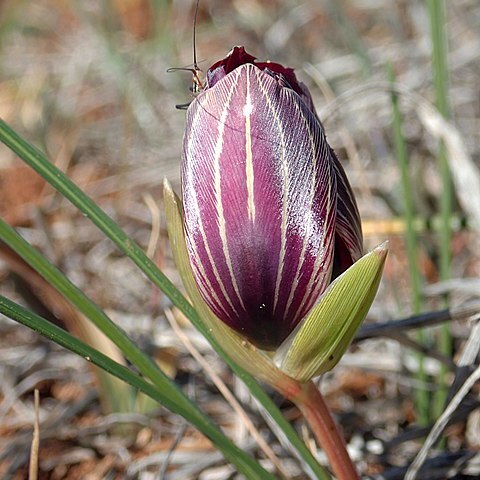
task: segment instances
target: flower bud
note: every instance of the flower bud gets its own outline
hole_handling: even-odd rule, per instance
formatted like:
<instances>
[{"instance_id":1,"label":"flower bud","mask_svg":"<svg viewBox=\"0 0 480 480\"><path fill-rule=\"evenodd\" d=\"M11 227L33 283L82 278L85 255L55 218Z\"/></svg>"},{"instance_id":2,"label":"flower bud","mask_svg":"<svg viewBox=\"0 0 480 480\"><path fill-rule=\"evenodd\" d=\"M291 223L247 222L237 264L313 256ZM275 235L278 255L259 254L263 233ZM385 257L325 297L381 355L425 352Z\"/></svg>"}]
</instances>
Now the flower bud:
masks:
<instances>
[{"instance_id":1,"label":"flower bud","mask_svg":"<svg viewBox=\"0 0 480 480\"><path fill-rule=\"evenodd\" d=\"M362 239L359 216L354 197L343 170L326 139L324 129L315 112L310 94L291 69L272 62L258 62L241 47L235 47L227 57L213 65L207 73L205 90L197 96L188 109L182 161L182 184L184 224L188 254L194 277L202 297L216 316L259 348L270 350L277 348L307 314L335 276L339 275L362 255Z\"/></svg>"}]
</instances>

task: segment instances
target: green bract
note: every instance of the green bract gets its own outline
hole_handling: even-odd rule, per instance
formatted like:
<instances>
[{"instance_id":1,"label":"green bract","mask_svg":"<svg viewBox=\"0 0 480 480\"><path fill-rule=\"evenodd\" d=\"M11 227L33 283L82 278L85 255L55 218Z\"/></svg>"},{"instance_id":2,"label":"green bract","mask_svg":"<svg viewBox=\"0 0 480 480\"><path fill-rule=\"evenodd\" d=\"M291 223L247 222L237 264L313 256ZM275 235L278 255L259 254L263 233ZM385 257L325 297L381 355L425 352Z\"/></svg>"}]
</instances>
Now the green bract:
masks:
<instances>
[{"instance_id":1,"label":"green bract","mask_svg":"<svg viewBox=\"0 0 480 480\"><path fill-rule=\"evenodd\" d=\"M365 317L375 297L380 281L387 252L387 241L360 259L332 283L320 299L318 303L303 321L282 344L277 351L274 358L276 365L287 374L299 381L304 382L333 368L345 352Z\"/></svg>"}]
</instances>

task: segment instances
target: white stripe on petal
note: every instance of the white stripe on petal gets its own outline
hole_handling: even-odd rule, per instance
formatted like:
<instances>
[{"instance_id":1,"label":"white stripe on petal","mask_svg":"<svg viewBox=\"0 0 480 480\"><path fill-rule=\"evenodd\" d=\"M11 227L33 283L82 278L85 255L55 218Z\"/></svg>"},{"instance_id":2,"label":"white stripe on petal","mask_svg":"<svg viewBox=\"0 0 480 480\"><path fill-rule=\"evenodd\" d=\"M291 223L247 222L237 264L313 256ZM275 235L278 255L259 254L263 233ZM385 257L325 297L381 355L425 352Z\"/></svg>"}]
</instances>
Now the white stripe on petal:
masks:
<instances>
[{"instance_id":1,"label":"white stripe on petal","mask_svg":"<svg viewBox=\"0 0 480 480\"><path fill-rule=\"evenodd\" d=\"M232 85L229 91L225 106L219 121L217 142L215 147L214 162L215 195L220 238L222 242L223 252L234 290L243 309L245 309L240 293L235 275L234 275L232 263L228 247L226 231L226 223L223 209L221 183L220 158L223 148L223 140L225 127L225 123L227 119L228 109L232 100L233 93L237 86L240 69L237 69L236 77L232 81Z\"/></svg>"},{"instance_id":2,"label":"white stripe on petal","mask_svg":"<svg viewBox=\"0 0 480 480\"><path fill-rule=\"evenodd\" d=\"M251 114L253 110L250 93L250 75L247 73L247 82L246 103L243 110L245 117L245 126L246 170L247 193L248 199L248 218L253 224L255 221L255 212L254 189L253 155L252 149L251 130Z\"/></svg>"},{"instance_id":3,"label":"white stripe on petal","mask_svg":"<svg viewBox=\"0 0 480 480\"><path fill-rule=\"evenodd\" d=\"M189 197L188 201L184 201L184 205L192 206L194 212L191 218L197 220L195 227L199 231L202 238L209 261L220 286L221 291L225 299L237 316L238 312L230 299L222 282L211 252L205 231L202 219L196 191L194 187L195 182L191 179L186 182L189 186L188 192L185 192ZM205 110L206 106L202 101L206 96L200 96L197 100L199 104L191 123L192 130L190 133L187 145L187 152L186 157L190 159L195 157L193 151L197 128L201 129L202 127L199 117L201 112ZM227 313L209 279L202 264L195 240L193 237L189 243L194 252L195 257L199 260L196 263L199 269L201 275L210 289L208 293L207 297L213 297L222 310ZM235 87L235 83L233 83L228 95L228 100L226 104L220 120L219 129L223 128L228 107ZM188 173L194 175L194 169L190 169ZM221 145L218 155L221 155ZM218 210L218 197L217 200L217 212ZM218 159L215 156L217 164Z\"/></svg>"}]
</instances>

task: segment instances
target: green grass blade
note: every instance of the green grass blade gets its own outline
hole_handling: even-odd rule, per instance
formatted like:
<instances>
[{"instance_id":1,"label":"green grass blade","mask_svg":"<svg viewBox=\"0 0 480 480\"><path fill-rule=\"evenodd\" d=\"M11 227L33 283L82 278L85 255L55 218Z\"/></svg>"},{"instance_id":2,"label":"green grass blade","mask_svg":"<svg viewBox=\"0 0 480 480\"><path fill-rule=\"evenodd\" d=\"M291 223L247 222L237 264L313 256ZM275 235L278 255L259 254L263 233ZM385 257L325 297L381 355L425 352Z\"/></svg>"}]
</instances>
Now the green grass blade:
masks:
<instances>
[{"instance_id":1,"label":"green grass blade","mask_svg":"<svg viewBox=\"0 0 480 480\"><path fill-rule=\"evenodd\" d=\"M433 52L433 64L434 86L437 108L444 117L449 118L448 85L447 47L446 30L446 2L442 0L427 0L430 19L431 37ZM453 198L453 183L445 146L443 142L439 145L438 162L442 180L442 192L439 203L442 222L442 228L440 234L440 279L444 281L449 279L451 274L451 251L452 235L451 222ZM434 418L438 418L443 411L447 397L447 389L445 385L445 379L448 369L442 368L438 380L441 386L435 396L433 408ZM439 342L439 351L446 356L452 356L452 341L449 324L441 326ZM445 304L449 303L446 297Z\"/></svg>"},{"instance_id":2,"label":"green grass blade","mask_svg":"<svg viewBox=\"0 0 480 480\"><path fill-rule=\"evenodd\" d=\"M192 409L184 402L179 401L178 395L172 395L170 391L157 388L127 368L114 361L100 352L74 337L64 330L54 325L45 319L0 295L0 313L34 330L58 344L81 356L90 362L141 391L170 410L182 416L195 425L220 448L226 457L249 479L274 479L275 477L263 469L258 463L237 447L229 440L202 414L192 415Z\"/></svg>"},{"instance_id":3,"label":"green grass blade","mask_svg":"<svg viewBox=\"0 0 480 480\"><path fill-rule=\"evenodd\" d=\"M140 371L160 388L168 388L172 382L162 372L130 339L127 334L114 323L106 314L77 287L69 280L39 252L18 234L14 229L0 218L0 238L8 245L33 268L99 328L109 338L115 343L122 352Z\"/></svg>"},{"instance_id":4,"label":"green grass blade","mask_svg":"<svg viewBox=\"0 0 480 480\"><path fill-rule=\"evenodd\" d=\"M401 181L404 204L404 215L406 230L406 238L407 254L409 265L410 282L412 293L412 300L414 313L419 313L421 306L421 278L418 266L418 244L415 223L415 212L409 168L409 164L406 143L403 133L403 121L398 102L398 95L392 90L391 97L393 120L393 127L394 147L401 174ZM390 65L389 72L390 82L394 83L394 76L392 67Z\"/></svg>"},{"instance_id":5,"label":"green grass blade","mask_svg":"<svg viewBox=\"0 0 480 480\"><path fill-rule=\"evenodd\" d=\"M225 436L218 429L204 413L180 391L176 384L165 375L150 358L141 351L130 339L126 333L110 320L108 316L85 295L79 288L74 285L55 267L18 234L13 228L0 219L0 238L16 252L53 286L69 300L107 336L117 345L122 352L140 371L145 377L149 378L157 389L163 393L163 397L168 401L168 406L176 405L176 412L180 412L185 419L194 425L211 440L227 459L249 478L259 479L272 478L255 460L240 450Z\"/></svg>"},{"instance_id":6,"label":"green grass blade","mask_svg":"<svg viewBox=\"0 0 480 480\"><path fill-rule=\"evenodd\" d=\"M173 403L171 398L160 390L156 390L153 384L149 383L126 367L116 362L107 356L78 339L66 331L40 316L31 311L0 295L0 313L13 320L37 332L52 341L78 355L107 372L124 381L130 385L144 392L151 397L167 408L183 416L184 412L178 404Z\"/></svg>"},{"instance_id":7,"label":"green grass blade","mask_svg":"<svg viewBox=\"0 0 480 480\"><path fill-rule=\"evenodd\" d=\"M121 229L103 210L60 170L47 159L43 153L23 139L0 118L0 140L47 181L51 185L74 205L87 217L130 258L134 261L141 270L148 273L147 275L155 284L159 286L162 290L183 313L189 317L195 314L193 308L181 293L144 253L138 245L131 239Z\"/></svg>"},{"instance_id":8,"label":"green grass blade","mask_svg":"<svg viewBox=\"0 0 480 480\"><path fill-rule=\"evenodd\" d=\"M318 479L324 479L331 478L321 466L270 398L250 375L233 362L214 339L212 335L205 329L195 310L177 288L172 283L145 254L137 244L125 234L117 224L90 198L79 189L65 174L54 165L36 148L24 140L0 118L0 140L12 150L84 214L109 238L114 242L121 251L133 261L146 276L168 296L171 300L202 333L208 340L221 357L226 361L235 373L246 385L259 402L267 411L310 469Z\"/></svg>"},{"instance_id":9,"label":"green grass blade","mask_svg":"<svg viewBox=\"0 0 480 480\"><path fill-rule=\"evenodd\" d=\"M445 117L449 117L448 86L447 46L446 31L446 4L445 0L427 0L430 19L431 35L433 54L434 83L436 99L436 105L440 113Z\"/></svg>"},{"instance_id":10,"label":"green grass blade","mask_svg":"<svg viewBox=\"0 0 480 480\"><path fill-rule=\"evenodd\" d=\"M393 124L394 147L401 175L401 181L404 204L404 215L406 226L406 242L413 309L413 314L418 314L421 310L422 306L421 283L422 278L419 270L418 247L417 235L415 229L415 211L413 199L408 157L406 143L403 133L403 121L398 102L398 95L392 90L391 96ZM423 425L428 425L430 421L429 392L421 385L426 385L427 379L424 369L425 357L421 354L416 354L419 367L417 375L420 385L415 391L415 405L419 423ZM418 331L418 341L424 344L426 339L425 331ZM390 82L394 83L394 75L392 66L390 64L388 73Z\"/></svg>"}]
</instances>

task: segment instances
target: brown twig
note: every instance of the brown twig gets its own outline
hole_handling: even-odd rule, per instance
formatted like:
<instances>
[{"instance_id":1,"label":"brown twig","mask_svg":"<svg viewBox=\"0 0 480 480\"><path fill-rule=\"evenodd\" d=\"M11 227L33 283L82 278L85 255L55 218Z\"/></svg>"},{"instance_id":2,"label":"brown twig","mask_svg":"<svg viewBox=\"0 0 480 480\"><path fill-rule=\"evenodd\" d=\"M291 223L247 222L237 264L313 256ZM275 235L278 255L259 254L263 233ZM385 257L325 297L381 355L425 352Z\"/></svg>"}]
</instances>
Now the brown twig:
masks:
<instances>
[{"instance_id":1,"label":"brown twig","mask_svg":"<svg viewBox=\"0 0 480 480\"><path fill-rule=\"evenodd\" d=\"M150 211L152 219L152 225L150 237L148 244L147 251L147 255L150 259L154 258L160 236L160 218L161 216L160 211L153 197L150 193L143 194L143 199L145 203Z\"/></svg>"},{"instance_id":2,"label":"brown twig","mask_svg":"<svg viewBox=\"0 0 480 480\"><path fill-rule=\"evenodd\" d=\"M480 311L480 303L476 302L475 303L461 307L452 308L415 315L404 319L394 320L380 323L364 325L356 334L354 341L357 341L392 333L406 330L422 328L433 326L443 322L465 318L474 315Z\"/></svg>"}]
</instances>

